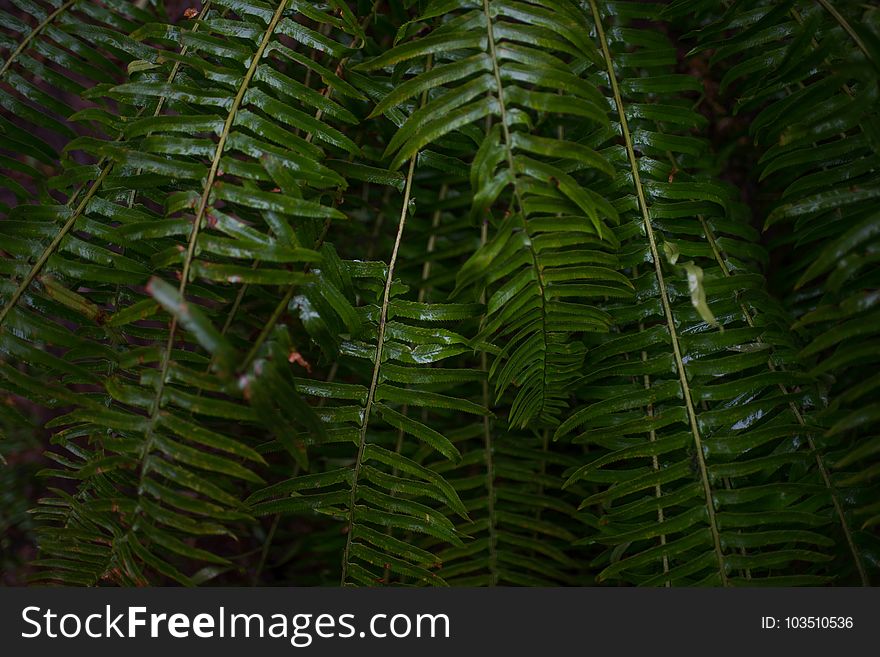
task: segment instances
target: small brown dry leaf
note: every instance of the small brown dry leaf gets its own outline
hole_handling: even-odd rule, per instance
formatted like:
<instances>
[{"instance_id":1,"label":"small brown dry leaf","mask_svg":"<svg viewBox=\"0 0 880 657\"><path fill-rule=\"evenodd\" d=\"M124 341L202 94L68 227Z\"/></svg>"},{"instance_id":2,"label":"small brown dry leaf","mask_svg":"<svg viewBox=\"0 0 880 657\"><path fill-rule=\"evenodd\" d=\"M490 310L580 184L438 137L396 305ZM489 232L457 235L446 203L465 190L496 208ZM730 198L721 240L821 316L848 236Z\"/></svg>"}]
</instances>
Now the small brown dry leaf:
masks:
<instances>
[{"instance_id":1,"label":"small brown dry leaf","mask_svg":"<svg viewBox=\"0 0 880 657\"><path fill-rule=\"evenodd\" d=\"M295 363L306 369L307 373L311 373L311 365L299 352L295 351L289 355L288 360L291 363Z\"/></svg>"}]
</instances>

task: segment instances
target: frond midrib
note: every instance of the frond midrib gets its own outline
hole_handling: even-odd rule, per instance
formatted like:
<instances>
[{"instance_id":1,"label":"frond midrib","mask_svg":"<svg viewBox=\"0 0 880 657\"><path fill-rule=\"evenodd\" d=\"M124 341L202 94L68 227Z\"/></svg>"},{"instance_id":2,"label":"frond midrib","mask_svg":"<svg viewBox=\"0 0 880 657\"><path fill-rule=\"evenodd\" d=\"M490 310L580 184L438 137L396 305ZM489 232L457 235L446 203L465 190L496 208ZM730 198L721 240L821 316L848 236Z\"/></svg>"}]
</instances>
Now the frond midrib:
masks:
<instances>
[{"instance_id":1,"label":"frond midrib","mask_svg":"<svg viewBox=\"0 0 880 657\"><path fill-rule=\"evenodd\" d=\"M543 346L541 370L542 374L541 405L538 411L538 418L542 417L546 400L549 346L548 341L546 284L543 279L543 274L533 244L527 221L512 150L512 139L508 124L506 106L500 68L496 53L493 21L488 0L483 0L482 4L487 26L487 38L489 53L492 63L498 99L506 159L512 176L515 198L518 208L517 214L520 218L523 230L526 236L536 283L540 295L541 311L541 338Z\"/></svg>"},{"instance_id":2,"label":"frond midrib","mask_svg":"<svg viewBox=\"0 0 880 657\"><path fill-rule=\"evenodd\" d=\"M695 450L699 465L705 500L705 506L712 535L719 573L723 585L727 586L728 582L724 557L714 505L713 494L703 450L702 439L679 344L679 339L662 269L662 262L648 209L646 197L641 180L638 162L635 152L614 67L612 56L608 45L602 21L602 16L595 0L589 0L600 44L606 64L607 71L619 118L641 213L652 256L662 304L671 340L676 368L694 442Z\"/></svg>"},{"instance_id":3,"label":"frond midrib","mask_svg":"<svg viewBox=\"0 0 880 657\"><path fill-rule=\"evenodd\" d=\"M288 0L279 0L279 4L253 57L249 68L240 85L230 109L217 145L210 170L204 185L199 207L194 219L183 267L178 293L182 303L186 303L185 294L188 284L189 272L194 255L201 222L204 216L226 143L240 105L265 51L274 36L275 29L283 16ZM154 441L170 364L172 351L178 327L177 315L172 320L161 363L160 373L157 383L141 455L141 461L138 491L138 499L142 496L143 481L147 474L150 455ZM208 10L210 3L206 3L202 15Z\"/></svg>"},{"instance_id":4,"label":"frond midrib","mask_svg":"<svg viewBox=\"0 0 880 657\"><path fill-rule=\"evenodd\" d=\"M4 77L15 61L29 46L32 41L37 37L62 14L64 13L80 0L68 0L52 12L26 35L0 68L0 80Z\"/></svg>"}]
</instances>

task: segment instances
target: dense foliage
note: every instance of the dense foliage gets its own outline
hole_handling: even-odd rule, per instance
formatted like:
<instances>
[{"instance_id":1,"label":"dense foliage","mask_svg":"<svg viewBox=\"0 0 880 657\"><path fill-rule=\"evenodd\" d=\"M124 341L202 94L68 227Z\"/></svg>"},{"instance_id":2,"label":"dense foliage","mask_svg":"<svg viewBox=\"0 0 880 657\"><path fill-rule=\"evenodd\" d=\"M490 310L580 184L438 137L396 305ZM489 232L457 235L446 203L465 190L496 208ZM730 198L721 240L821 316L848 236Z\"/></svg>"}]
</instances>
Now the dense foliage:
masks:
<instances>
[{"instance_id":1,"label":"dense foliage","mask_svg":"<svg viewBox=\"0 0 880 657\"><path fill-rule=\"evenodd\" d=\"M624 585L865 585L877 582L880 565L880 402L880 212L880 6L853 0L675 0L665 3L585 0L206 0L180 11L161 0L8 0L0 3L0 367L2 447L0 529L32 537L40 551L26 565L4 556L2 568L26 568L31 581L63 584ZM32 479L39 448L47 465Z\"/></svg>"}]
</instances>

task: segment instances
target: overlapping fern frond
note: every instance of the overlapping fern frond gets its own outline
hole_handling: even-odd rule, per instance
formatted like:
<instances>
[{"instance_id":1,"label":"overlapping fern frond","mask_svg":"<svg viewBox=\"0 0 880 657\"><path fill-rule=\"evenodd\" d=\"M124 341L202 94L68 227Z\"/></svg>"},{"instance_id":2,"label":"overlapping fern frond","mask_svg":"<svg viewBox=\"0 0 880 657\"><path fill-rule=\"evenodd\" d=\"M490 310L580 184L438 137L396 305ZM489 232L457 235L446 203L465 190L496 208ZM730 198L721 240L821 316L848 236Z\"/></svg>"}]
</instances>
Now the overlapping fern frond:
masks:
<instances>
[{"instance_id":1,"label":"overlapping fern frond","mask_svg":"<svg viewBox=\"0 0 880 657\"><path fill-rule=\"evenodd\" d=\"M60 152L65 144L80 132L68 121L76 113L104 115L108 108L90 102L89 91L96 87L118 83L124 79L126 64L144 56L148 48L129 37L129 33L153 18L155 2L137 4L123 0L36 0L32 2L17 2L0 10L0 57L0 128L2 167L0 181L8 198L0 199L0 211L6 212L11 205L25 201L37 190L46 199L45 179L59 173ZM70 181L87 179L87 172L75 166L64 174ZM85 110L83 103L93 105Z\"/></svg>"},{"instance_id":2,"label":"overlapping fern frond","mask_svg":"<svg viewBox=\"0 0 880 657\"><path fill-rule=\"evenodd\" d=\"M382 99L373 114L401 105L419 93L429 93L429 102L410 115L387 146L393 167L455 131L471 142L470 175L473 219L490 223L490 239L458 272L458 291L470 290L474 299L488 287L486 321L480 338L495 355L490 372L498 398L511 387L517 388L510 412L510 425L521 427L537 422L553 427L566 404L567 388L583 363L583 350L571 336L582 331L607 331L607 318L585 300L598 296L628 296L627 281L614 271L613 235L608 227L617 220L616 210L585 183L611 173L610 165L593 149L564 133L567 123L606 123L603 98L575 72L598 57L597 48L586 39L587 18L571 3L462 2L429 7L418 20L425 23L442 15L442 23L426 36L399 45L358 67L367 70L406 65L419 71Z\"/></svg>"},{"instance_id":3,"label":"overlapping fern frond","mask_svg":"<svg viewBox=\"0 0 880 657\"><path fill-rule=\"evenodd\" d=\"M26 432L35 407L47 409L48 460L35 519L41 552L34 579L61 584L240 583L376 585L796 585L870 583L877 565L876 308L878 11L865 5L818 0L642 3L589 0L462 0L396 1L205 0L171 23L161 2L33 0L0 11L2 176L0 374L9 402L0 406L0 426ZM752 148L711 131L719 109L715 82L685 72L678 32L697 34L696 58L709 56L722 93L731 95L759 150L755 201L725 179L729 153Z\"/></svg>"},{"instance_id":4,"label":"overlapping fern frond","mask_svg":"<svg viewBox=\"0 0 880 657\"><path fill-rule=\"evenodd\" d=\"M833 484L853 527L850 548L861 555L856 575L866 582L868 566L876 567L877 541L869 529L878 522L874 427L878 413L865 404L878 384L874 368L879 346L875 318L876 283L878 130L880 115L878 76L880 69L880 11L875 7L821 0L817 2L736 3L717 22L701 30L701 48L713 48L712 62L725 69L720 90L736 99L735 112L754 114L749 133L760 150L759 179L772 200L762 219L782 262L774 281L794 318L792 329L801 342L800 359L818 381L821 396L808 418L822 426L820 446ZM753 47L760 46L762 55L754 57Z\"/></svg>"},{"instance_id":5,"label":"overlapping fern frond","mask_svg":"<svg viewBox=\"0 0 880 657\"><path fill-rule=\"evenodd\" d=\"M822 550L830 542L816 529L829 523L830 498L814 471L816 463L807 446L809 431L798 410L811 378L789 370L792 348L777 327L779 313L765 292L760 270L761 253L731 191L700 174L707 157L707 143L687 133L702 121L681 93L699 89L692 78L667 73L674 47L661 35L618 22L606 31L599 4L590 3L605 57L607 76L624 148L612 147L620 162L618 207L626 208L620 232L622 259L636 290L634 303L608 306L619 336L592 344L579 390L585 404L562 424L555 437L569 436L592 447L586 464L571 473L568 483L592 481L598 489L582 503L594 516L599 533L583 540L610 545L599 578L618 578L636 584L708 584L751 583L774 576L794 562L822 563L830 559ZM806 583L816 581L808 569L778 581ZM660 95L666 104L644 111L644 106ZM779 486L764 486L772 478Z\"/></svg>"},{"instance_id":6,"label":"overlapping fern frond","mask_svg":"<svg viewBox=\"0 0 880 657\"><path fill-rule=\"evenodd\" d=\"M87 129L75 123L77 116L107 116L108 108L89 95L97 89L125 80L125 65L149 51L128 34L156 14L152 3L142 3L143 9L128 2L92 2L68 1L14 3L0 11L2 18L0 80L0 181L2 185L0 235L3 251L0 323L8 327L3 340L3 353L11 363L28 363L28 376L22 376L6 361L3 366L12 391L48 406L63 400L68 393L57 385L65 376L72 383L95 383L96 375L58 357L58 352L70 349L89 351L88 341L68 329L84 314L93 321L102 311L77 295L68 294L53 272L59 257L55 251L75 253L84 247L78 239L67 236L69 218L77 213L96 167L80 161L65 162L64 147ZM107 260L112 259L111 251L97 247L92 255ZM8 421L19 423L11 409L3 409ZM121 268L131 270L132 265L120 259ZM123 114L130 109L120 104L115 110ZM32 282L43 293L33 296ZM98 124L99 134L106 134L105 126ZM66 226L58 232L55 220Z\"/></svg>"},{"instance_id":7,"label":"overlapping fern frond","mask_svg":"<svg viewBox=\"0 0 880 657\"><path fill-rule=\"evenodd\" d=\"M442 366L445 361L471 349L468 338L449 327L469 318L476 309L467 304L429 304L402 298L407 288L394 277L394 256L389 266L379 262L339 262L339 272L322 291L324 304L336 303L337 313L328 313L322 321L348 322L340 332L337 378L358 383L311 381L302 385L303 394L321 400L319 413L326 426L327 443L355 444L354 454L337 449L327 454L320 468L275 484L254 494L251 499L254 514L314 512L343 521L342 583L372 586L392 576L423 584L443 584L444 580L434 572L439 559L432 553L394 536L394 532L430 537L442 543L462 546L461 528L447 516L468 517L457 490L436 470L425 467L417 453L426 451L453 462L462 458L451 438L432 428L459 413L478 418L488 412L480 405L456 395L457 386L481 379L480 371ZM404 204L399 231L403 231L407 209ZM314 312L314 296L303 313ZM365 303L355 308L355 296ZM323 326L312 326L313 331L325 330Z\"/></svg>"},{"instance_id":8,"label":"overlapping fern frond","mask_svg":"<svg viewBox=\"0 0 880 657\"><path fill-rule=\"evenodd\" d=\"M99 344L80 348L78 354L108 371L92 373L91 384L102 378L107 397L96 395L90 405L57 419L75 476L84 481L78 497L61 504L67 525L88 504L104 514L102 524L77 527L95 555L81 568L69 563L69 571L78 577L114 577L123 582L147 581L143 567L186 583L192 581L158 552L202 559L205 553L185 542L184 537L233 534L224 523L240 523L249 517L233 484L237 480L260 483L262 478L227 455L258 463L257 427L274 424L279 397L291 392L288 355L273 354L270 327L260 322L231 323L252 302L270 308L270 289L285 294L306 280L308 268L322 258L316 250L302 246L295 230L314 248L321 222L345 217L333 204L346 179L325 165L328 147L343 158L360 150L332 122L356 123L354 116L325 93L338 78L332 70L281 43L286 36L337 61L351 53L350 47L318 31L326 25L350 44L357 38L358 22L308 9L288 16L291 4L284 0L269 11L260 3L249 4L216 2L207 6L191 30L147 24L133 37L172 40L168 49L159 48L140 66L137 80L105 91L108 95L147 110L125 123L120 142L81 137L68 147L97 158L101 169L77 215L59 217L72 232L46 249L76 241L73 259L51 252L38 274L42 282L50 274L88 292L88 298L59 284L58 294L97 311L78 332L91 331ZM289 397L280 410L287 424L273 426L284 447L303 463L305 444L288 433L304 426L313 432L322 426L304 403L293 413ZM313 68L328 81L317 91L307 84ZM58 545L45 539L46 552L62 553L69 549L62 537ZM231 420L241 423L233 436L222 427ZM108 257L107 242L125 253ZM359 95L339 79L342 94ZM259 371L258 384L249 383L254 371ZM213 563L231 566L218 556Z\"/></svg>"}]
</instances>

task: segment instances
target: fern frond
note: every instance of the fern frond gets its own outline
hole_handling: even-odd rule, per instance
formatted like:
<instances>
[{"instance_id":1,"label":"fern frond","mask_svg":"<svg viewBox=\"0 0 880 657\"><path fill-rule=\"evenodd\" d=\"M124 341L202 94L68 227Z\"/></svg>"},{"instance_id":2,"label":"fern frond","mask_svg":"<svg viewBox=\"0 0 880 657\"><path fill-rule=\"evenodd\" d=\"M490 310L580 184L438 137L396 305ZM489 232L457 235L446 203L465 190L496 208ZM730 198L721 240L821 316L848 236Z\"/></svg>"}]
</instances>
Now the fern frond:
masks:
<instances>
[{"instance_id":1,"label":"fern frond","mask_svg":"<svg viewBox=\"0 0 880 657\"><path fill-rule=\"evenodd\" d=\"M438 558L392 536L387 529L431 536L443 542L461 545L459 530L446 516L452 513L467 515L456 491L441 475L407 456L419 445L448 459L458 460L459 452L448 438L431 427L435 422L408 417L406 407L422 408L438 418L455 412L479 416L487 412L477 404L443 393L461 382L479 380L479 372L455 369L418 367L430 363L439 363L469 350L468 340L450 330L437 328L435 324L471 316L477 309L460 305L434 305L398 298L407 289L393 278L394 255L389 263L345 263L345 277L362 298L372 302L356 310L360 321L351 334L345 333L339 345L340 364L363 384L314 383L302 389L307 396L317 396L327 402L318 411L327 427L329 441L354 444L357 450L346 467L297 476L256 493L251 499L254 513L300 513L307 509L344 521L343 582L373 585L384 581L383 569L422 583L442 583L442 579L429 570ZM400 450L395 447L397 431L413 446ZM375 556L391 550L386 565ZM408 204L403 204L400 226L402 232ZM439 512L426 505L440 502Z\"/></svg>"},{"instance_id":2,"label":"fern frond","mask_svg":"<svg viewBox=\"0 0 880 657\"><path fill-rule=\"evenodd\" d=\"M104 572L121 572L120 581L144 581L154 572L186 584L198 581L165 558L164 549L171 549L182 566L194 556L179 548L184 536L233 535L250 516L239 501L247 495L235 481L263 483L261 476L212 452L220 446L255 455L252 436L260 425L283 419L275 428L278 442L304 466L306 442L290 436L304 429L318 437L323 427L306 404L278 408L276 400L283 394L295 403L297 395L288 356L296 351L282 333L243 357L244 335L217 330L224 307L236 312L243 301L234 286L248 285L254 298L263 299L262 287L287 287L307 281L307 266L322 259L318 252L299 246L315 222L345 217L322 196L345 185L343 177L320 163L326 151L294 132L304 123L316 139L348 153L359 150L328 121L357 122L349 111L307 85L311 69L323 66L280 43L286 35L337 58L349 52L347 47L291 18L325 23L345 36L345 24L305 7L303 16L288 15L291 1L283 0L268 15L261 3L213 3L223 12L206 10L196 32L148 25L137 36L174 35L184 47L178 56L169 50L156 50L151 59L159 69L106 92L112 97L156 111L128 122L121 142L80 139L71 147L109 161L125 178L106 176L100 192L89 204L83 221L95 226L120 223L97 234L145 259L153 271L179 268L177 290L153 278L144 295L130 295L137 283L131 280L109 323L123 327L129 340L147 340L151 346L122 350L112 358L119 371L106 385L112 405L139 419L116 429L127 433L125 442L100 441L115 469L127 474L111 481L121 513L107 524L114 537ZM182 496L195 492L225 515L228 522L204 526L191 519L199 505L184 506ZM98 455L88 455L84 466L76 465L83 495L89 495L104 474ZM149 318L161 310L171 313L170 327L151 325ZM244 424L235 435L227 435L221 425L232 418ZM198 446L181 445L179 438L199 436L198 429L207 432ZM286 129L268 122L267 115L288 120ZM306 226L298 239L292 217ZM236 64L229 55L250 52ZM157 197L165 207L164 215L157 212ZM173 177L156 186L162 173ZM198 473L211 470L210 482Z\"/></svg>"},{"instance_id":3,"label":"fern frond","mask_svg":"<svg viewBox=\"0 0 880 657\"><path fill-rule=\"evenodd\" d=\"M435 464L434 469L447 476L464 501L472 522L462 525L461 531L474 538L461 547L451 547L438 554L442 566L438 573L453 586L555 586L575 583L590 584L594 583L579 559L583 554L571 544L588 529L577 510L577 494L585 492L577 486L567 492L562 490L563 472L575 468L580 460L573 455L561 453L550 444L548 432L522 435L509 431L499 422L488 422L487 426L473 425L455 430L451 434L463 453L460 463Z\"/></svg>"},{"instance_id":4,"label":"fern frond","mask_svg":"<svg viewBox=\"0 0 880 657\"><path fill-rule=\"evenodd\" d=\"M873 462L861 441L870 436L871 415L860 402L869 391L878 337L872 313L876 279L870 254L880 222L875 211L878 98L877 74L880 69L880 12L870 7L840 5L822 0L815 3L788 3L781 7L759 2L747 13L733 7L718 22L704 29L701 48L715 46L714 35L728 29L724 44L716 49L712 62L728 68L721 86L735 91L738 111L757 113L749 129L761 151L759 181L774 201L764 220L776 250L790 252L775 281L796 319L793 326L805 344L800 356L819 380L825 404L809 418L825 427L825 435L818 439L820 465L835 493L843 533L859 580L868 583L867 563L877 537L871 535L872 500L878 490L871 472ZM766 54L761 58L743 57L744 49L759 40Z\"/></svg>"},{"instance_id":5,"label":"fern frond","mask_svg":"<svg viewBox=\"0 0 880 657\"><path fill-rule=\"evenodd\" d=\"M7 194L13 197L0 199L0 212L5 214L11 206L29 200L38 192L41 198L48 199L45 180L59 173L60 153L66 143L81 133L68 122L76 114L106 117L107 108L84 99L93 86L112 84L122 79L126 65L145 56L149 49L128 37L128 33L152 18L156 10L151 2L145 9L125 0L38 0L0 10L4 31L0 36L0 134L2 138L0 183ZM85 175L87 167L63 174L68 177ZM92 106L87 109L81 106L86 103Z\"/></svg>"},{"instance_id":6,"label":"fern frond","mask_svg":"<svg viewBox=\"0 0 880 657\"><path fill-rule=\"evenodd\" d=\"M878 108L880 104L880 12L869 4L834 0L618 2L587 0L457 0L403 1L206 0L170 24L159 1L13 0L0 11L0 433L9 435L0 463L31 479L32 449L46 435L32 523L12 520L39 544L31 580L64 585L247 584L376 586L797 585L871 583L877 565L877 372ZM16 514L29 502L16 473L2 499ZM680 45L696 37L698 46L686 56Z\"/></svg>"},{"instance_id":7,"label":"fern frond","mask_svg":"<svg viewBox=\"0 0 880 657\"><path fill-rule=\"evenodd\" d=\"M422 149L461 133L478 148L470 163L474 218L492 223L489 242L463 266L458 276L459 290L490 287L485 328L480 338L496 356L490 371L499 397L512 385L518 388L511 410L511 425L553 426L566 403L567 388L582 363L583 351L569 336L580 331L607 331L607 317L586 304L571 299L629 294L628 283L614 272L613 237L607 226L618 218L614 208L579 182L612 172L605 160L590 147L562 137L549 125L537 127L542 119L563 128L566 118L605 124L604 101L594 87L577 78L576 69L598 53L583 36L586 24L575 6L565 2L521 4L489 1L460 3L453 11L429 9L419 20L426 21L442 13L441 25L427 36L403 43L358 67L374 71L391 66L417 65L427 54L435 58L435 65L418 73L383 98L374 114L400 105L419 93L429 93L430 101L408 117L387 147L393 168ZM492 221L493 205L504 207L502 218ZM504 342L502 349L491 342Z\"/></svg>"},{"instance_id":8,"label":"fern frond","mask_svg":"<svg viewBox=\"0 0 880 657\"><path fill-rule=\"evenodd\" d=\"M726 188L700 178L699 170L707 145L692 137L676 133L682 129L633 107L650 104L655 93L676 108L680 126L700 123L687 103L676 96L692 87L692 79L667 74L671 49L661 36L620 25L606 34L598 6L590 2L625 145L619 205L631 208L621 234L622 249L636 289L636 304L608 307L621 337L592 347L579 393L588 404L568 418L556 432L557 439L581 428L575 440L604 448L592 461L571 473L568 482L594 482L599 489L581 505L594 511L603 529L584 541L616 546L600 576L641 584L743 584L766 577L795 560L821 564L831 558L821 550L828 543L820 533L800 534L801 527L827 525L830 500L809 470L815 463L809 451L800 448L809 429L797 422L795 413L804 396L793 391L810 382L809 377L775 367L791 357L791 346L777 341L775 309L755 268L751 229L736 216L739 209ZM763 486L770 477L793 484L794 495L784 486ZM641 75L631 77L630 61L638 61ZM803 583L821 580L805 573Z\"/></svg>"}]
</instances>

